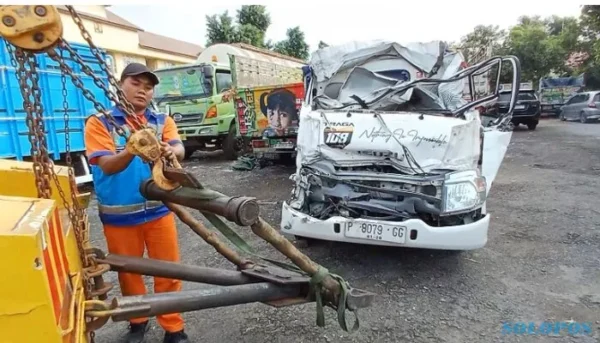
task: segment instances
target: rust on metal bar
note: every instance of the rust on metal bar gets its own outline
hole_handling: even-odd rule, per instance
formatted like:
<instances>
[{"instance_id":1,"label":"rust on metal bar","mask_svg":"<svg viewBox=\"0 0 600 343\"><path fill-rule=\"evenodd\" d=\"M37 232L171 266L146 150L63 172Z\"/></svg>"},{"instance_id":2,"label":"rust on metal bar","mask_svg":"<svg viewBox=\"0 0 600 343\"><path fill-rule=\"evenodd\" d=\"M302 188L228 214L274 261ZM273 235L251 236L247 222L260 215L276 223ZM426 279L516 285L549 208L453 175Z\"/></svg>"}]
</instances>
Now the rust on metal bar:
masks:
<instances>
[{"instance_id":1,"label":"rust on metal bar","mask_svg":"<svg viewBox=\"0 0 600 343\"><path fill-rule=\"evenodd\" d=\"M182 206L169 202L165 202L165 204L182 222L190 227L194 232L200 236L209 244L214 247L216 251L238 267L243 268L248 265L252 265L253 263L239 256L235 251L230 248L219 239L217 235L205 227L202 223L197 220L186 210Z\"/></svg>"},{"instance_id":2,"label":"rust on metal bar","mask_svg":"<svg viewBox=\"0 0 600 343\"><path fill-rule=\"evenodd\" d=\"M317 273L320 266L296 248L291 242L278 232L261 218L259 218L259 221L251 226L252 232L269 243L281 253L291 260L300 269L311 276L313 276ZM337 304L340 291L340 286L338 282L330 276L326 276L323 282L323 286L328 294L324 294L328 299ZM345 304L340 304L341 306L345 306Z\"/></svg>"}]
</instances>

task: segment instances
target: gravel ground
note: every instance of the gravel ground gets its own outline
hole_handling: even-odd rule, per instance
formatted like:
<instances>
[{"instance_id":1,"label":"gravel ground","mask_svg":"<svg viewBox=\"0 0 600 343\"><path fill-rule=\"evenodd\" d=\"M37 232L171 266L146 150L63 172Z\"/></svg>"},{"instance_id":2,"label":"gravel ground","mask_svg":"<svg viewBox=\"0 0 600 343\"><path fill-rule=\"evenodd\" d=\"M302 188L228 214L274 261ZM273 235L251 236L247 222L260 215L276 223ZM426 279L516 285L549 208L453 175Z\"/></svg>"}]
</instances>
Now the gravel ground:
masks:
<instances>
[{"instance_id":1,"label":"gravel ground","mask_svg":"<svg viewBox=\"0 0 600 343\"><path fill-rule=\"evenodd\" d=\"M378 296L373 306L360 312L361 328L356 334L348 334L339 329L334 311L326 309L327 327L322 329L315 325L314 304L277 309L261 304L242 305L185 314L186 330L194 342L213 343L245 342L252 343L277 342L458 342L600 342L600 212L597 205L600 182L600 124L563 123L557 120L544 120L533 133L522 128L515 131L511 145L498 176L492 187L487 210L493 214L488 245L483 249L455 254L436 251L377 247L321 242L302 249L309 257L347 279L354 287L376 292ZM294 171L291 167L273 166L251 172L230 171L230 163L212 155L202 155L186 164L200 179L215 189L229 195L245 195L257 197L261 202L263 217L278 227L282 201L288 197L291 185L288 177ZM594 322L593 335L584 337L545 337L501 335L501 321L546 321ZM234 268L186 227L180 224L179 236L183 262L202 266ZM97 343L120 342L127 328L125 323L109 323L97 332ZM95 245L105 249L101 227L92 202L90 209L92 236ZM273 248L243 230L242 235L266 255L279 257ZM162 342L163 331L153 319L147 342ZM184 283L184 289L200 288L204 285ZM116 283L116 274L110 272L108 279ZM118 296L118 288L110 296Z\"/></svg>"}]
</instances>

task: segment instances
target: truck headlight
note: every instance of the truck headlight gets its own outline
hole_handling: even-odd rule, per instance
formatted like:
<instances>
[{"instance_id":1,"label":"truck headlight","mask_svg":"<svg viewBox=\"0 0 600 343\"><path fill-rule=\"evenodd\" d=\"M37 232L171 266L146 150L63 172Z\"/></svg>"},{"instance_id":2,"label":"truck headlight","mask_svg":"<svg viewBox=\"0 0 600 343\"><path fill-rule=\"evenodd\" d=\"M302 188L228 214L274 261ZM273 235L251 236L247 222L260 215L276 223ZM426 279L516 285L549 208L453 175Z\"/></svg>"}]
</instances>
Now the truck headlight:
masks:
<instances>
[{"instance_id":1,"label":"truck headlight","mask_svg":"<svg viewBox=\"0 0 600 343\"><path fill-rule=\"evenodd\" d=\"M442 194L442 214L446 215L469 211L482 206L486 198L486 189L487 189L485 177L479 175L478 171L461 171L447 174L445 178Z\"/></svg>"}]
</instances>

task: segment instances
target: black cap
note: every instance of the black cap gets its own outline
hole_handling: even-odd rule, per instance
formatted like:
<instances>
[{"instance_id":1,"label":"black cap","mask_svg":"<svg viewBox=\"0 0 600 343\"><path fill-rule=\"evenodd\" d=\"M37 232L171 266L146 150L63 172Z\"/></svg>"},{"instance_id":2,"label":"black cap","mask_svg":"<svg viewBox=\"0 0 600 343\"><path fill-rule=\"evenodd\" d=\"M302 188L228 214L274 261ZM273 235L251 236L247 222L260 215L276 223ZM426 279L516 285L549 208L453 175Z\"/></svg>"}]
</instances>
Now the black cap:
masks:
<instances>
[{"instance_id":1,"label":"black cap","mask_svg":"<svg viewBox=\"0 0 600 343\"><path fill-rule=\"evenodd\" d=\"M149 77L151 81L155 85L159 84L159 80L157 76L147 67L143 64L139 63L131 63L126 66L122 72L121 76L121 80L123 80L129 76L136 76L140 75L145 74Z\"/></svg>"}]
</instances>

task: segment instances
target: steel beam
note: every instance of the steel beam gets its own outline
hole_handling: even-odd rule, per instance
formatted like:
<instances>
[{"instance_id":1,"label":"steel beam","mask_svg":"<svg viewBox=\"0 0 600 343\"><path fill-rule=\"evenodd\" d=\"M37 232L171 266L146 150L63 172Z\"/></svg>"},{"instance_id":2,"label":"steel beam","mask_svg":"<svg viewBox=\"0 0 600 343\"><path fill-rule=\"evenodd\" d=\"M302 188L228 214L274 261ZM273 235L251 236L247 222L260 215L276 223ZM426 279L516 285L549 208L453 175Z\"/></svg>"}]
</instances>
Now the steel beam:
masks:
<instances>
[{"instance_id":1,"label":"steel beam","mask_svg":"<svg viewBox=\"0 0 600 343\"><path fill-rule=\"evenodd\" d=\"M256 222L259 216L259 206L254 198L246 197L230 197L212 190L186 187L182 187L169 191L164 190L159 187L150 179L143 182L140 187L140 192L145 199L159 201L170 202L205 212L212 213L223 217L241 226L248 226Z\"/></svg>"},{"instance_id":2,"label":"steel beam","mask_svg":"<svg viewBox=\"0 0 600 343\"><path fill-rule=\"evenodd\" d=\"M108 264L113 271L130 273L195 282L226 286L233 285L239 285L261 281L237 271L186 265L177 263L153 259L127 256L113 254L109 254L102 259L97 259L98 263Z\"/></svg>"},{"instance_id":3,"label":"steel beam","mask_svg":"<svg viewBox=\"0 0 600 343\"><path fill-rule=\"evenodd\" d=\"M205 289L190 290L177 292L161 293L139 296L128 296L114 299L111 305L111 319L116 322L128 320L134 318L154 316L171 313L181 313L206 309L258 302L266 302L301 297L302 287L298 286L284 286L267 283L255 283L243 285L222 287L218 286Z\"/></svg>"}]
</instances>

